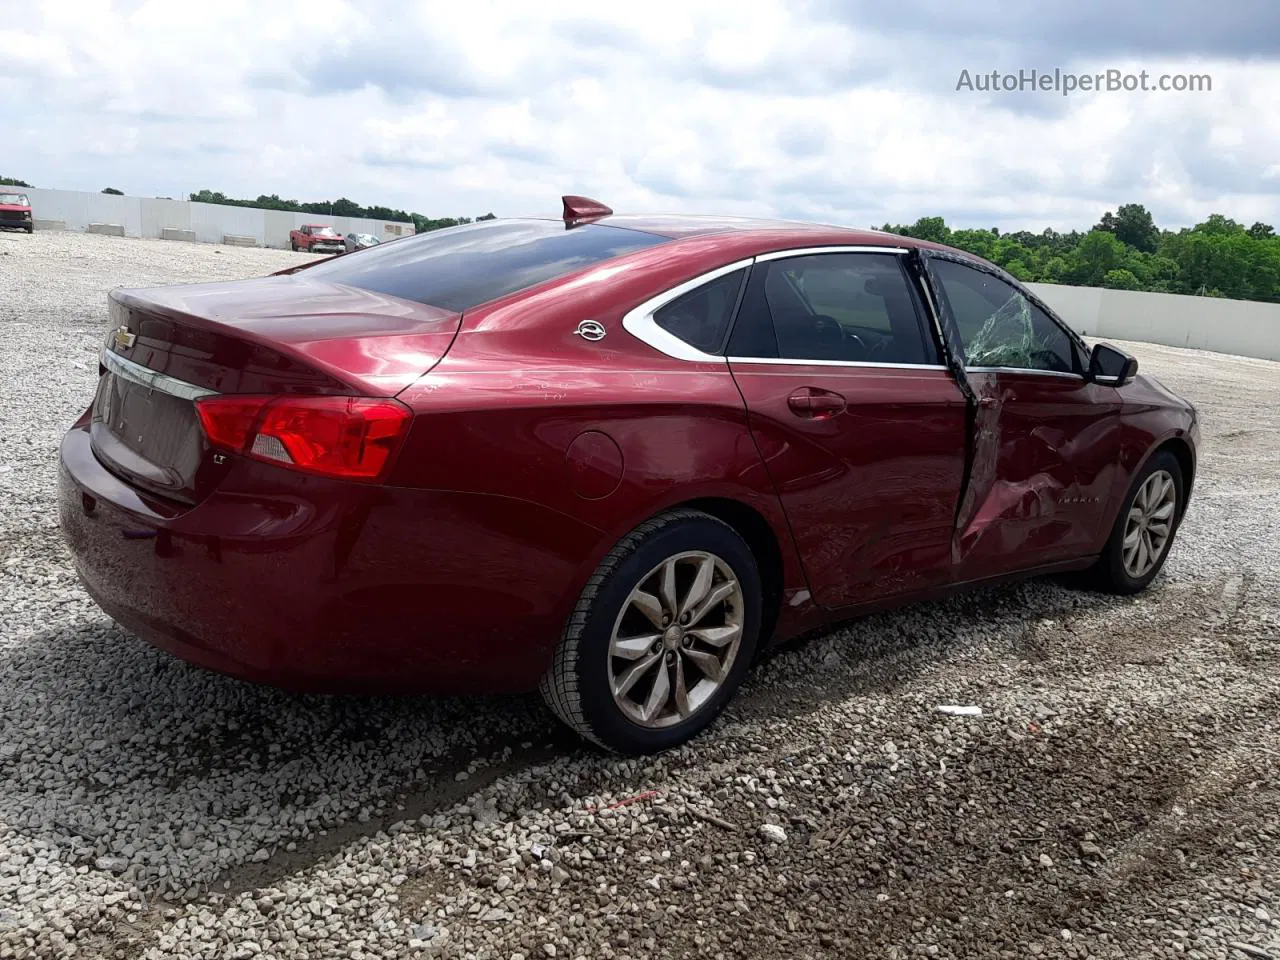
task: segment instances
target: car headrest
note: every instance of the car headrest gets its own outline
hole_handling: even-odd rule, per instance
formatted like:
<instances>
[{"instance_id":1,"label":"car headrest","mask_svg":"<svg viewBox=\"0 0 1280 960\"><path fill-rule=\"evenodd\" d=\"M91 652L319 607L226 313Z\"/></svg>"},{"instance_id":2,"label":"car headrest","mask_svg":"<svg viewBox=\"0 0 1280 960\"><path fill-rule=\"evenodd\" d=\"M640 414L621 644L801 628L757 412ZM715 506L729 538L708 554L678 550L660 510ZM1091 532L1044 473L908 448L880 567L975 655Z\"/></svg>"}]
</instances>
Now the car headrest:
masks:
<instances>
[{"instance_id":1,"label":"car headrest","mask_svg":"<svg viewBox=\"0 0 1280 960\"><path fill-rule=\"evenodd\" d=\"M901 280L894 281L880 278L872 278L866 281L864 288L866 293L885 298L900 297L905 293Z\"/></svg>"}]
</instances>

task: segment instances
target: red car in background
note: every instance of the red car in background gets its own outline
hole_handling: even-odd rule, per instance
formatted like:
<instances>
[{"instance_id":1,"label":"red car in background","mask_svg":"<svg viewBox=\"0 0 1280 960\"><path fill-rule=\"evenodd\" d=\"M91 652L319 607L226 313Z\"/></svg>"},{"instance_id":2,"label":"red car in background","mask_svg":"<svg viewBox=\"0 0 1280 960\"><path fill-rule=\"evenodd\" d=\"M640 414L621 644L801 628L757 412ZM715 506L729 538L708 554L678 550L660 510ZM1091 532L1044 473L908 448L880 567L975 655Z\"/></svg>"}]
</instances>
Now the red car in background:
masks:
<instances>
[{"instance_id":1,"label":"red car in background","mask_svg":"<svg viewBox=\"0 0 1280 960\"><path fill-rule=\"evenodd\" d=\"M291 231L290 237L291 249L296 252L329 253L341 253L345 251L344 239L332 226L309 224Z\"/></svg>"},{"instance_id":2,"label":"red car in background","mask_svg":"<svg viewBox=\"0 0 1280 960\"><path fill-rule=\"evenodd\" d=\"M27 194L16 188L0 186L0 229L20 229L32 234L34 229L31 206Z\"/></svg>"},{"instance_id":3,"label":"red car in background","mask_svg":"<svg viewBox=\"0 0 1280 960\"><path fill-rule=\"evenodd\" d=\"M593 201L565 197L563 220L496 220L441 230L257 280L113 292L97 397L61 443L60 520L83 583L102 608L128 629L196 664L288 688L522 692L539 687L556 715L587 738L619 751L648 752L683 742L713 720L765 645L861 612L1027 574L1087 569L1102 588L1126 593L1146 588L1165 561L1193 485L1198 432L1194 408L1137 370L1135 359L1103 343L1091 348L1003 270L956 250L889 234L810 224L724 218L619 216Z\"/></svg>"}]
</instances>

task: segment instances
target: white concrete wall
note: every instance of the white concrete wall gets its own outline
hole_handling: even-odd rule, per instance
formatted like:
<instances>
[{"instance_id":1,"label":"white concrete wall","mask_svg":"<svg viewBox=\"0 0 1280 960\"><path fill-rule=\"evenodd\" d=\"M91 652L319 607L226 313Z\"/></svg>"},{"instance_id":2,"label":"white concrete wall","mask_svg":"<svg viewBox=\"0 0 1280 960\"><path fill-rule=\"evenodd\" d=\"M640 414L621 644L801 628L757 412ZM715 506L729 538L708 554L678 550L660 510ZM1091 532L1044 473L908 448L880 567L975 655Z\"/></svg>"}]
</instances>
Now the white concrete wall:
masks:
<instances>
[{"instance_id":1,"label":"white concrete wall","mask_svg":"<svg viewBox=\"0 0 1280 960\"><path fill-rule=\"evenodd\" d=\"M1031 282L1027 286L1073 328L1092 339L1118 339L1149 342L1280 361L1280 304L1207 297L1094 288Z\"/></svg>"},{"instance_id":2,"label":"white concrete wall","mask_svg":"<svg viewBox=\"0 0 1280 960\"><path fill-rule=\"evenodd\" d=\"M109 223L123 226L126 236L141 236L141 207L137 198L79 192L42 190L31 188L21 188L32 202L33 219L56 220L66 222L67 229L84 230L89 223Z\"/></svg>"},{"instance_id":3,"label":"white concrete wall","mask_svg":"<svg viewBox=\"0 0 1280 960\"><path fill-rule=\"evenodd\" d=\"M170 200L33 188L22 188L32 202L33 219L63 221L67 230L84 231L90 223L120 223L128 237L159 238L164 228L193 230L200 242L222 243L224 235L252 236L260 245L288 249L290 230L305 224L328 224L342 234L352 232L372 234L386 240L413 233L412 224L361 218L342 217Z\"/></svg>"},{"instance_id":4,"label":"white concrete wall","mask_svg":"<svg viewBox=\"0 0 1280 960\"><path fill-rule=\"evenodd\" d=\"M141 235L145 237L160 237L162 229L171 228L190 231L190 210L191 204L182 201L147 198L140 198L141 224Z\"/></svg>"}]
</instances>

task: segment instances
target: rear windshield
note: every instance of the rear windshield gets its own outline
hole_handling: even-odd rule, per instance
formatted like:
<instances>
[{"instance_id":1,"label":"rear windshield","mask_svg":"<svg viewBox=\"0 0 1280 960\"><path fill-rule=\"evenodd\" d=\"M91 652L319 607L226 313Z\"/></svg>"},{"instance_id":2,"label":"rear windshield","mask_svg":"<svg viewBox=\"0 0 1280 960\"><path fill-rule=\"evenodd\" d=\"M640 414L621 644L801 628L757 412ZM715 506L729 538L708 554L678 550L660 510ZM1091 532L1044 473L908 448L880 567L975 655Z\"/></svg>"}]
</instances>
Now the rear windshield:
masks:
<instances>
[{"instance_id":1,"label":"rear windshield","mask_svg":"<svg viewBox=\"0 0 1280 960\"><path fill-rule=\"evenodd\" d=\"M668 241L666 237L593 223L567 229L562 222L545 220L492 220L429 232L367 249L358 257L340 258L307 268L307 276L399 297L457 312L537 284L631 252Z\"/></svg>"},{"instance_id":2,"label":"rear windshield","mask_svg":"<svg viewBox=\"0 0 1280 960\"><path fill-rule=\"evenodd\" d=\"M29 206L28 198L24 194L10 193L6 193L0 192L0 203L15 205Z\"/></svg>"}]
</instances>

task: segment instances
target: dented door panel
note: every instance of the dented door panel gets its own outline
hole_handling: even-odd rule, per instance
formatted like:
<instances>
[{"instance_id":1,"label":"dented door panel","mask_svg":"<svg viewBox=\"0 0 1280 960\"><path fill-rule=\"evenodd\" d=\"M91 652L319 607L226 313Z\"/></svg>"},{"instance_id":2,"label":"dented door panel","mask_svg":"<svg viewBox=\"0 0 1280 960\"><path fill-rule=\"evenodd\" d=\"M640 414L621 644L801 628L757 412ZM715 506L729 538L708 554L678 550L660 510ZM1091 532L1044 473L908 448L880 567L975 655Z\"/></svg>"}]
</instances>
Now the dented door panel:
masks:
<instances>
[{"instance_id":1,"label":"dented door panel","mask_svg":"<svg viewBox=\"0 0 1280 960\"><path fill-rule=\"evenodd\" d=\"M1064 368L1082 369L1078 353L1062 370L1038 369L1062 351L1036 331L1033 311L1040 310L1020 295L994 307L984 323L969 300L967 345L950 298L939 279L938 262L950 260L997 278L1014 294L1022 294L1013 279L992 268L948 254L927 253L917 260L929 289L949 367L969 402L968 464L952 537L953 577L961 582L1091 555L1096 552L1116 485L1123 482L1121 404L1117 390L1093 384ZM1061 341L1066 330L1056 334L1047 314L1039 318L1040 327ZM1067 343L1072 352L1080 345Z\"/></svg>"},{"instance_id":2,"label":"dented door panel","mask_svg":"<svg viewBox=\"0 0 1280 960\"><path fill-rule=\"evenodd\" d=\"M958 579L967 580L1088 555L1094 548L1102 518L1121 468L1119 454L1121 443L1120 405L1116 391L1075 378L1029 372L969 371L968 376L978 401L972 434L973 456L969 484L963 497L953 540L953 559Z\"/></svg>"}]
</instances>

